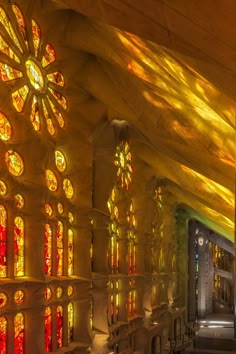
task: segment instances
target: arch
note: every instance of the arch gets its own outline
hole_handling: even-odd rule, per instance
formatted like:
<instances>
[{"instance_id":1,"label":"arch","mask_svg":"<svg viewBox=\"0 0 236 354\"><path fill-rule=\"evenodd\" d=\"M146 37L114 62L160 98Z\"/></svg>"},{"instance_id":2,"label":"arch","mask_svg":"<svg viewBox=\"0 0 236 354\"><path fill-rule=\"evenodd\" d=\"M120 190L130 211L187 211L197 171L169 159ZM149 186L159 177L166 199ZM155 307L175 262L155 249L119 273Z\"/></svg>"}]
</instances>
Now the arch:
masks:
<instances>
[{"instance_id":1,"label":"arch","mask_svg":"<svg viewBox=\"0 0 236 354\"><path fill-rule=\"evenodd\" d=\"M151 347L151 354L160 354L161 352L161 337L159 336L155 336L152 338Z\"/></svg>"}]
</instances>

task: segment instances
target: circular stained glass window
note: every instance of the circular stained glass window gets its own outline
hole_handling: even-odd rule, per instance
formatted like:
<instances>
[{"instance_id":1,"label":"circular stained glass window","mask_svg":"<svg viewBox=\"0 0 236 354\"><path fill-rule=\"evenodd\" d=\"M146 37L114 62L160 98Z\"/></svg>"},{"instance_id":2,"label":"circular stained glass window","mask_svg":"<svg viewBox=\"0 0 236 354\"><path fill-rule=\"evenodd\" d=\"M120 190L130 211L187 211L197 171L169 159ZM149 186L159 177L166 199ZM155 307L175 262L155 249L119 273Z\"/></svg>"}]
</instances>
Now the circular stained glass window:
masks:
<instances>
[{"instance_id":1,"label":"circular stained glass window","mask_svg":"<svg viewBox=\"0 0 236 354\"><path fill-rule=\"evenodd\" d=\"M51 216L52 216L53 211L51 205L48 203L46 203L45 206L45 212L46 216L50 217Z\"/></svg>"},{"instance_id":2,"label":"circular stained glass window","mask_svg":"<svg viewBox=\"0 0 236 354\"><path fill-rule=\"evenodd\" d=\"M9 141L11 137L12 131L12 129L10 123L4 115L0 112L0 139L4 141Z\"/></svg>"},{"instance_id":3,"label":"circular stained glass window","mask_svg":"<svg viewBox=\"0 0 236 354\"><path fill-rule=\"evenodd\" d=\"M56 191L57 189L58 184L56 175L55 174L52 170L46 170L46 183L48 188L52 191Z\"/></svg>"},{"instance_id":4,"label":"circular stained glass window","mask_svg":"<svg viewBox=\"0 0 236 354\"><path fill-rule=\"evenodd\" d=\"M1 180L0 181L0 195L4 196L5 194L6 196L7 190L7 186L5 182Z\"/></svg>"},{"instance_id":5,"label":"circular stained glass window","mask_svg":"<svg viewBox=\"0 0 236 354\"><path fill-rule=\"evenodd\" d=\"M49 300L51 298L52 294L51 288L47 287L46 289L45 287L45 293L44 293L46 301L47 300Z\"/></svg>"},{"instance_id":6,"label":"circular stained glass window","mask_svg":"<svg viewBox=\"0 0 236 354\"><path fill-rule=\"evenodd\" d=\"M62 203L60 201L57 205L57 209L59 213L59 214L63 214L64 208Z\"/></svg>"},{"instance_id":7,"label":"circular stained glass window","mask_svg":"<svg viewBox=\"0 0 236 354\"><path fill-rule=\"evenodd\" d=\"M73 292L73 288L70 284L67 289L68 296L71 296Z\"/></svg>"},{"instance_id":8,"label":"circular stained glass window","mask_svg":"<svg viewBox=\"0 0 236 354\"><path fill-rule=\"evenodd\" d=\"M24 300L24 292L21 290L17 290L19 291L16 291L14 295L14 299L16 304L22 304Z\"/></svg>"},{"instance_id":9,"label":"circular stained glass window","mask_svg":"<svg viewBox=\"0 0 236 354\"><path fill-rule=\"evenodd\" d=\"M74 193L74 191L72 183L70 180L66 178L66 179L63 180L63 189L67 198L70 199L73 197Z\"/></svg>"},{"instance_id":10,"label":"circular stained glass window","mask_svg":"<svg viewBox=\"0 0 236 354\"><path fill-rule=\"evenodd\" d=\"M0 308L4 307L6 305L7 301L7 295L5 293L1 292L0 295Z\"/></svg>"},{"instance_id":11,"label":"circular stained glass window","mask_svg":"<svg viewBox=\"0 0 236 354\"><path fill-rule=\"evenodd\" d=\"M22 159L18 153L12 150L10 150L6 152L5 157L5 161L8 168L9 172L15 176L19 176L22 175L24 168L23 160Z\"/></svg>"},{"instance_id":12,"label":"circular stained glass window","mask_svg":"<svg viewBox=\"0 0 236 354\"><path fill-rule=\"evenodd\" d=\"M55 152L55 161L57 169L61 172L64 172L66 168L66 161L64 155L61 151L57 150Z\"/></svg>"},{"instance_id":13,"label":"circular stained glass window","mask_svg":"<svg viewBox=\"0 0 236 354\"><path fill-rule=\"evenodd\" d=\"M72 212L68 212L68 215L69 223L71 223L71 225L74 221L74 216Z\"/></svg>"},{"instance_id":14,"label":"circular stained glass window","mask_svg":"<svg viewBox=\"0 0 236 354\"><path fill-rule=\"evenodd\" d=\"M33 60L29 59L25 62L26 69L26 73L30 82L30 83L35 90L40 91L44 88L44 81L43 76L39 67Z\"/></svg>"},{"instance_id":15,"label":"circular stained glass window","mask_svg":"<svg viewBox=\"0 0 236 354\"><path fill-rule=\"evenodd\" d=\"M56 291L56 295L58 299L62 297L63 293L63 291L62 287L58 287Z\"/></svg>"},{"instance_id":16,"label":"circular stained glass window","mask_svg":"<svg viewBox=\"0 0 236 354\"><path fill-rule=\"evenodd\" d=\"M22 208L24 205L24 199L22 195L20 194L16 194L15 197L15 203L17 208Z\"/></svg>"}]
</instances>

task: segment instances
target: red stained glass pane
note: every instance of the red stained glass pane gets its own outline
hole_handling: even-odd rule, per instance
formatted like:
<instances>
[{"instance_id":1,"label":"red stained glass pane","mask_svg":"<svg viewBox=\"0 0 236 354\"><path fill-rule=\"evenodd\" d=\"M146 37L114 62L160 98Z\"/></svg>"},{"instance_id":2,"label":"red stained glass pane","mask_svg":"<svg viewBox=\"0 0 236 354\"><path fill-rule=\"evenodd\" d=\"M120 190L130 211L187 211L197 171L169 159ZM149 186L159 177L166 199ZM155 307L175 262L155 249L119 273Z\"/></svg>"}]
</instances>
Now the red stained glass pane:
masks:
<instances>
[{"instance_id":1,"label":"red stained glass pane","mask_svg":"<svg viewBox=\"0 0 236 354\"><path fill-rule=\"evenodd\" d=\"M58 221L57 228L57 264L56 262L57 268L57 275L62 275L63 273L63 225L61 221Z\"/></svg>"},{"instance_id":2,"label":"red stained glass pane","mask_svg":"<svg viewBox=\"0 0 236 354\"><path fill-rule=\"evenodd\" d=\"M73 236L74 238L73 231L70 229L68 229L68 275L72 275L73 273Z\"/></svg>"},{"instance_id":3,"label":"red stained glass pane","mask_svg":"<svg viewBox=\"0 0 236 354\"><path fill-rule=\"evenodd\" d=\"M44 233L45 239L44 238L45 246L45 274L47 275L51 275L52 273L52 229L50 225L46 223L45 228L45 235Z\"/></svg>"},{"instance_id":4,"label":"red stained glass pane","mask_svg":"<svg viewBox=\"0 0 236 354\"><path fill-rule=\"evenodd\" d=\"M6 227L7 215L5 207L2 205L0 205L0 277L6 277L7 273L6 265L7 263L7 253L6 234Z\"/></svg>"},{"instance_id":5,"label":"red stained glass pane","mask_svg":"<svg viewBox=\"0 0 236 354\"><path fill-rule=\"evenodd\" d=\"M46 67L47 66L51 63L55 61L56 58L54 49L52 45L48 44L47 44L45 48L45 50L42 60L42 67Z\"/></svg>"},{"instance_id":6,"label":"red stained glass pane","mask_svg":"<svg viewBox=\"0 0 236 354\"><path fill-rule=\"evenodd\" d=\"M49 74L47 74L47 77L49 81L62 87L64 86L64 78L61 72L57 71Z\"/></svg>"},{"instance_id":7,"label":"red stained glass pane","mask_svg":"<svg viewBox=\"0 0 236 354\"><path fill-rule=\"evenodd\" d=\"M47 353L52 351L52 312L50 307L47 307L45 310L45 352Z\"/></svg>"},{"instance_id":8,"label":"red stained glass pane","mask_svg":"<svg viewBox=\"0 0 236 354\"><path fill-rule=\"evenodd\" d=\"M15 316L14 323L14 354L24 354L24 318L23 314L19 313Z\"/></svg>"},{"instance_id":9,"label":"red stained glass pane","mask_svg":"<svg viewBox=\"0 0 236 354\"><path fill-rule=\"evenodd\" d=\"M57 309L57 348L61 348L62 347L63 339L63 310L62 306L58 306Z\"/></svg>"},{"instance_id":10,"label":"red stained glass pane","mask_svg":"<svg viewBox=\"0 0 236 354\"><path fill-rule=\"evenodd\" d=\"M2 354L6 354L7 352L7 322L5 318L4 317L0 317L0 353Z\"/></svg>"},{"instance_id":11,"label":"red stained glass pane","mask_svg":"<svg viewBox=\"0 0 236 354\"><path fill-rule=\"evenodd\" d=\"M23 276L24 274L24 222L22 218L20 217L16 217L14 223L14 275L17 276Z\"/></svg>"}]
</instances>

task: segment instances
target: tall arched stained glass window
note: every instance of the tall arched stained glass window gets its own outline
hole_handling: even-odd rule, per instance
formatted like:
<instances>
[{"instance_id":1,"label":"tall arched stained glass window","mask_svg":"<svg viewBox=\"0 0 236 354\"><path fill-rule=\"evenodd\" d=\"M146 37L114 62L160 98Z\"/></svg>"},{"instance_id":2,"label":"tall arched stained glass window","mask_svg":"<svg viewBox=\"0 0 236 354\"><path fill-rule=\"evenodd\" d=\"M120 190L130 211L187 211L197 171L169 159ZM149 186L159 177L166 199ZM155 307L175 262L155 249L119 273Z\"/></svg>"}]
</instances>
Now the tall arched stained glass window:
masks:
<instances>
[{"instance_id":1,"label":"tall arched stained glass window","mask_svg":"<svg viewBox=\"0 0 236 354\"><path fill-rule=\"evenodd\" d=\"M7 275L7 248L6 231L6 227L7 215L5 207L2 205L0 205L0 277L6 277Z\"/></svg>"},{"instance_id":2,"label":"tall arched stained glass window","mask_svg":"<svg viewBox=\"0 0 236 354\"><path fill-rule=\"evenodd\" d=\"M74 237L72 229L68 229L68 275L72 275L73 273L73 237Z\"/></svg>"},{"instance_id":3,"label":"tall arched stained glass window","mask_svg":"<svg viewBox=\"0 0 236 354\"><path fill-rule=\"evenodd\" d=\"M47 353L52 351L52 311L50 307L47 307L45 310L45 352Z\"/></svg>"},{"instance_id":4,"label":"tall arched stained glass window","mask_svg":"<svg viewBox=\"0 0 236 354\"><path fill-rule=\"evenodd\" d=\"M128 270L131 274L136 272L136 221L134 213L133 203L131 201L130 205L129 210L127 213L127 219L129 227L128 232Z\"/></svg>"},{"instance_id":5,"label":"tall arched stained glass window","mask_svg":"<svg viewBox=\"0 0 236 354\"><path fill-rule=\"evenodd\" d=\"M17 216L14 221L14 275L17 276L24 276L24 222L22 218L18 216Z\"/></svg>"},{"instance_id":6,"label":"tall arched stained glass window","mask_svg":"<svg viewBox=\"0 0 236 354\"><path fill-rule=\"evenodd\" d=\"M14 321L14 354L24 354L24 317L22 313L19 313L15 316Z\"/></svg>"},{"instance_id":7,"label":"tall arched stained glass window","mask_svg":"<svg viewBox=\"0 0 236 354\"><path fill-rule=\"evenodd\" d=\"M73 307L72 303L69 303L68 306L68 343L72 342L73 338Z\"/></svg>"},{"instance_id":8,"label":"tall arched stained glass window","mask_svg":"<svg viewBox=\"0 0 236 354\"><path fill-rule=\"evenodd\" d=\"M118 193L116 188L113 188L111 194L111 195L107 203L108 208L110 213L110 222L108 228L110 237L109 242L109 251L108 262L112 273L117 273L119 270L119 234L120 234L118 218L119 216L119 211L117 205L116 206L117 200L117 193Z\"/></svg>"},{"instance_id":9,"label":"tall arched stained glass window","mask_svg":"<svg viewBox=\"0 0 236 354\"><path fill-rule=\"evenodd\" d=\"M7 352L7 321L4 317L0 317L0 353L2 354L6 354Z\"/></svg>"},{"instance_id":10,"label":"tall arched stained glass window","mask_svg":"<svg viewBox=\"0 0 236 354\"><path fill-rule=\"evenodd\" d=\"M57 275L63 275L63 255L64 251L63 246L63 234L64 230L63 225L61 221L58 221L57 226L57 261L56 263Z\"/></svg>"},{"instance_id":11,"label":"tall arched stained glass window","mask_svg":"<svg viewBox=\"0 0 236 354\"><path fill-rule=\"evenodd\" d=\"M45 227L44 241L45 247L45 274L47 275L51 275L52 273L52 228L50 224L46 224Z\"/></svg>"},{"instance_id":12,"label":"tall arched stained glass window","mask_svg":"<svg viewBox=\"0 0 236 354\"><path fill-rule=\"evenodd\" d=\"M57 348L61 348L63 344L63 310L62 306L57 306Z\"/></svg>"}]
</instances>

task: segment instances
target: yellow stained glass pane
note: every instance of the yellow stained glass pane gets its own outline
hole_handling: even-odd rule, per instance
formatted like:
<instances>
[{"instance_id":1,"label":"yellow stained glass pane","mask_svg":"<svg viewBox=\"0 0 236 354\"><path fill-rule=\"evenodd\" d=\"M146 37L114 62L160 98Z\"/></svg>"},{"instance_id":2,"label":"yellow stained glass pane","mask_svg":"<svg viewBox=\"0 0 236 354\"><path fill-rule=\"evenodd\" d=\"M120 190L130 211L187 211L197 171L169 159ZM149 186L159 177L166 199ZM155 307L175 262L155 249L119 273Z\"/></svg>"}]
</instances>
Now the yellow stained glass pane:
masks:
<instances>
[{"instance_id":1,"label":"yellow stained glass pane","mask_svg":"<svg viewBox=\"0 0 236 354\"><path fill-rule=\"evenodd\" d=\"M72 212L68 212L68 217L70 225L71 224L74 222L74 216Z\"/></svg>"},{"instance_id":2,"label":"yellow stained glass pane","mask_svg":"<svg viewBox=\"0 0 236 354\"><path fill-rule=\"evenodd\" d=\"M4 307L6 305L7 301L7 295L5 293L1 292L0 295L0 308Z\"/></svg>"},{"instance_id":3,"label":"yellow stained glass pane","mask_svg":"<svg viewBox=\"0 0 236 354\"><path fill-rule=\"evenodd\" d=\"M63 293L63 291L62 287L57 287L56 291L56 295L58 299L62 297Z\"/></svg>"},{"instance_id":4,"label":"yellow stained glass pane","mask_svg":"<svg viewBox=\"0 0 236 354\"><path fill-rule=\"evenodd\" d=\"M46 301L47 300L49 300L51 298L52 294L51 288L47 287L46 289L45 287L45 293L44 293Z\"/></svg>"},{"instance_id":5,"label":"yellow stained glass pane","mask_svg":"<svg viewBox=\"0 0 236 354\"><path fill-rule=\"evenodd\" d=\"M63 180L63 189L67 198L70 199L73 197L74 193L74 189L72 183L69 179L67 179L67 178Z\"/></svg>"},{"instance_id":6,"label":"yellow stained glass pane","mask_svg":"<svg viewBox=\"0 0 236 354\"><path fill-rule=\"evenodd\" d=\"M24 354L25 350L24 349L24 317L22 313L19 313L15 316L14 321L14 354Z\"/></svg>"},{"instance_id":7,"label":"yellow stained glass pane","mask_svg":"<svg viewBox=\"0 0 236 354\"><path fill-rule=\"evenodd\" d=\"M47 98L49 102L51 108L57 120L60 127L63 128L65 123L64 120L63 116L56 107L47 95Z\"/></svg>"},{"instance_id":8,"label":"yellow stained glass pane","mask_svg":"<svg viewBox=\"0 0 236 354\"><path fill-rule=\"evenodd\" d=\"M45 48L45 50L42 60L42 67L45 67L49 65L49 64L54 62L56 58L54 49L52 45L48 44L47 44Z\"/></svg>"},{"instance_id":9,"label":"yellow stained glass pane","mask_svg":"<svg viewBox=\"0 0 236 354\"><path fill-rule=\"evenodd\" d=\"M0 51L15 61L19 63L20 63L20 59L19 58L15 53L11 47L7 44L1 34L0 36Z\"/></svg>"},{"instance_id":10,"label":"yellow stained glass pane","mask_svg":"<svg viewBox=\"0 0 236 354\"><path fill-rule=\"evenodd\" d=\"M41 39L41 33L40 28L34 19L32 19L32 33L33 43L35 52L35 56L37 59L39 50Z\"/></svg>"},{"instance_id":11,"label":"yellow stained glass pane","mask_svg":"<svg viewBox=\"0 0 236 354\"><path fill-rule=\"evenodd\" d=\"M69 297L70 296L73 294L73 288L70 284L67 289L67 293Z\"/></svg>"},{"instance_id":12,"label":"yellow stained glass pane","mask_svg":"<svg viewBox=\"0 0 236 354\"><path fill-rule=\"evenodd\" d=\"M22 208L24 205L24 199L22 195L18 193L18 194L15 195L15 203L17 207L18 208Z\"/></svg>"},{"instance_id":13,"label":"yellow stained glass pane","mask_svg":"<svg viewBox=\"0 0 236 354\"><path fill-rule=\"evenodd\" d=\"M67 109L67 103L65 97L61 95L61 94L49 87L48 88L49 90L60 105L65 109Z\"/></svg>"},{"instance_id":14,"label":"yellow stained glass pane","mask_svg":"<svg viewBox=\"0 0 236 354\"><path fill-rule=\"evenodd\" d=\"M74 319L73 307L72 303L69 303L68 306L68 343L71 343L73 339L73 317Z\"/></svg>"},{"instance_id":15,"label":"yellow stained glass pane","mask_svg":"<svg viewBox=\"0 0 236 354\"><path fill-rule=\"evenodd\" d=\"M7 186L5 182L1 180L0 181L0 195L4 196L5 194L6 196L7 190Z\"/></svg>"},{"instance_id":16,"label":"yellow stained glass pane","mask_svg":"<svg viewBox=\"0 0 236 354\"><path fill-rule=\"evenodd\" d=\"M20 9L14 4L13 3L12 8L16 18L19 29L24 41L27 48L30 48L28 47L27 34L26 27L24 18L22 13Z\"/></svg>"},{"instance_id":17,"label":"yellow stained glass pane","mask_svg":"<svg viewBox=\"0 0 236 354\"><path fill-rule=\"evenodd\" d=\"M66 168L66 162L64 154L59 150L56 150L55 153L55 163L57 168L60 172L64 172Z\"/></svg>"},{"instance_id":18,"label":"yellow stained glass pane","mask_svg":"<svg viewBox=\"0 0 236 354\"><path fill-rule=\"evenodd\" d=\"M51 117L45 104L44 100L42 100L44 116L47 124L47 129L49 133L49 134L53 136L55 134L55 130Z\"/></svg>"},{"instance_id":19,"label":"yellow stained glass pane","mask_svg":"<svg viewBox=\"0 0 236 354\"><path fill-rule=\"evenodd\" d=\"M46 216L50 217L51 216L52 216L53 211L51 205L48 203L46 203L45 206L45 212Z\"/></svg>"},{"instance_id":20,"label":"yellow stained glass pane","mask_svg":"<svg viewBox=\"0 0 236 354\"><path fill-rule=\"evenodd\" d=\"M35 90L40 91L44 88L44 81L42 73L37 63L30 59L28 59L25 63L26 69L26 73L30 82L30 83Z\"/></svg>"},{"instance_id":21,"label":"yellow stained glass pane","mask_svg":"<svg viewBox=\"0 0 236 354\"><path fill-rule=\"evenodd\" d=\"M23 76L22 72L18 70L13 68L7 64L0 62L0 79L5 82L20 78L21 77Z\"/></svg>"},{"instance_id":22,"label":"yellow stained glass pane","mask_svg":"<svg viewBox=\"0 0 236 354\"><path fill-rule=\"evenodd\" d=\"M7 119L0 111L0 139L4 141L9 141L11 137L12 133L12 130L10 122Z\"/></svg>"},{"instance_id":23,"label":"yellow stained glass pane","mask_svg":"<svg viewBox=\"0 0 236 354\"><path fill-rule=\"evenodd\" d=\"M34 95L33 97L31 111L30 119L32 124L35 131L39 131L41 127L40 117L39 112L39 106L37 97Z\"/></svg>"},{"instance_id":24,"label":"yellow stained glass pane","mask_svg":"<svg viewBox=\"0 0 236 354\"><path fill-rule=\"evenodd\" d=\"M61 221L58 221L57 228L57 255L56 259L57 261L56 267L57 271L57 275L62 275L63 273L63 259L64 247L63 243L64 229L63 225Z\"/></svg>"},{"instance_id":25,"label":"yellow stained glass pane","mask_svg":"<svg viewBox=\"0 0 236 354\"><path fill-rule=\"evenodd\" d=\"M17 290L14 295L14 300L16 304L22 304L24 300L24 292L21 290Z\"/></svg>"},{"instance_id":26,"label":"yellow stained glass pane","mask_svg":"<svg viewBox=\"0 0 236 354\"><path fill-rule=\"evenodd\" d=\"M63 204L59 202L57 205L57 209L59 213L59 214L63 214L64 209Z\"/></svg>"},{"instance_id":27,"label":"yellow stained glass pane","mask_svg":"<svg viewBox=\"0 0 236 354\"><path fill-rule=\"evenodd\" d=\"M52 228L50 224L46 224L45 227L44 235L45 253L45 274L50 276L52 273Z\"/></svg>"},{"instance_id":28,"label":"yellow stained glass pane","mask_svg":"<svg viewBox=\"0 0 236 354\"><path fill-rule=\"evenodd\" d=\"M17 276L24 276L24 221L21 217L17 216L14 221L14 275Z\"/></svg>"},{"instance_id":29,"label":"yellow stained glass pane","mask_svg":"<svg viewBox=\"0 0 236 354\"><path fill-rule=\"evenodd\" d=\"M2 205L0 205L0 277L6 277L7 275L7 217L6 208Z\"/></svg>"},{"instance_id":30,"label":"yellow stained glass pane","mask_svg":"<svg viewBox=\"0 0 236 354\"><path fill-rule=\"evenodd\" d=\"M21 52L23 52L17 37L15 32L4 10L0 5L0 22L3 26L11 38L14 44L18 47Z\"/></svg>"},{"instance_id":31,"label":"yellow stained glass pane","mask_svg":"<svg viewBox=\"0 0 236 354\"><path fill-rule=\"evenodd\" d=\"M18 153L12 150L10 150L6 152L5 157L5 161L8 168L9 172L15 176L21 176L23 172L24 168L23 160L22 159Z\"/></svg>"},{"instance_id":32,"label":"yellow stained glass pane","mask_svg":"<svg viewBox=\"0 0 236 354\"><path fill-rule=\"evenodd\" d=\"M27 85L24 85L24 86L17 90L12 93L12 95L13 105L18 112L21 112L23 110L24 106L26 100L28 95L29 89Z\"/></svg>"},{"instance_id":33,"label":"yellow stained glass pane","mask_svg":"<svg viewBox=\"0 0 236 354\"><path fill-rule=\"evenodd\" d=\"M52 73L47 74L47 78L49 81L62 87L64 87L65 81L64 83L64 78L61 72L57 71Z\"/></svg>"},{"instance_id":34,"label":"yellow stained glass pane","mask_svg":"<svg viewBox=\"0 0 236 354\"><path fill-rule=\"evenodd\" d=\"M46 170L46 183L48 188L52 191L56 191L58 186L57 178L55 174L52 170Z\"/></svg>"},{"instance_id":35,"label":"yellow stained glass pane","mask_svg":"<svg viewBox=\"0 0 236 354\"><path fill-rule=\"evenodd\" d=\"M70 229L68 229L68 274L70 277L73 273L73 261L74 247L73 242L74 244L74 235L72 230Z\"/></svg>"},{"instance_id":36,"label":"yellow stained glass pane","mask_svg":"<svg viewBox=\"0 0 236 354\"><path fill-rule=\"evenodd\" d=\"M128 143L129 142L123 141L117 146L116 150L114 162L115 166L117 166L117 174L118 180L121 184L121 187L124 188L128 189L129 185L132 181L133 168L131 164L132 160L132 154L131 156L130 148Z\"/></svg>"}]
</instances>

